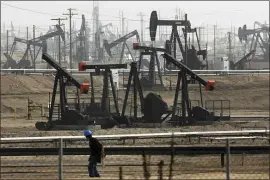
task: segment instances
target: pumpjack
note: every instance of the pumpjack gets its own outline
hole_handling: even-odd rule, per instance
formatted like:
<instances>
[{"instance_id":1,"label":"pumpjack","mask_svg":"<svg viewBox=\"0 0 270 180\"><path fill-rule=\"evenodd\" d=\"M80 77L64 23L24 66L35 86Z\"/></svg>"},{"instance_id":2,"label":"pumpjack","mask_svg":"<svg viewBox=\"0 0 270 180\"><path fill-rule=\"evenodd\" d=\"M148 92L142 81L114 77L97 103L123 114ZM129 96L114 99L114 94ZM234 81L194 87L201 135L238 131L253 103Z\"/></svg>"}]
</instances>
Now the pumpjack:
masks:
<instances>
[{"instance_id":1,"label":"pumpjack","mask_svg":"<svg viewBox=\"0 0 270 180\"><path fill-rule=\"evenodd\" d=\"M170 40L166 40L165 45L165 49L169 50L168 54L172 54L175 59L177 55L176 40L178 43L178 45L183 58L183 60L187 59L185 56L189 56L188 57L189 62L184 62L189 68L194 69L200 69L204 67L197 57L199 55L203 55L203 57L204 61L207 53L205 50L201 50L199 46L199 51L196 51L194 46L193 45L191 49L188 49L187 37L187 33L193 33L195 32L197 36L197 31L196 28L192 29L191 24L189 20L187 20L187 13L185 16L185 20L158 20L157 12L156 11L152 11L150 18L150 33L151 41L155 41L157 26L171 26L172 30ZM177 28L179 26L183 26L186 27L182 29L184 34L185 47L183 47ZM173 64L167 65L166 63L166 69L178 69ZM199 43L198 36L197 38L197 42Z\"/></svg>"},{"instance_id":2,"label":"pumpjack","mask_svg":"<svg viewBox=\"0 0 270 180\"><path fill-rule=\"evenodd\" d=\"M168 121L170 121L174 124L179 125L189 125L202 121L214 121L219 119L219 116L215 116L214 112L210 112L206 109L200 106L195 106L191 108L189 97L188 88L188 83L187 76L188 74L191 78L199 83L201 89L201 85L202 85L206 88L205 89L209 91L213 91L214 89L215 81L211 80L207 81L203 79L195 73L183 63L177 60L169 54L165 53L164 57L168 63L172 63L177 67L179 68L177 83L172 109L170 113L168 113L168 116L171 115L171 119ZM177 113L177 109L178 99L180 89L181 89L182 93L181 100L181 104L180 113ZM202 94L200 94L201 98L202 100ZM180 88L180 82L182 87ZM163 119L167 122L168 120Z\"/></svg>"},{"instance_id":3,"label":"pumpjack","mask_svg":"<svg viewBox=\"0 0 270 180\"><path fill-rule=\"evenodd\" d=\"M15 37L9 54L5 53L3 54L6 56L7 60L3 67L4 69L9 68L13 69L30 68L32 67L36 60L37 57L42 47L42 53L47 53L47 44L46 40L53 37L61 35L62 40L66 39L65 38L64 33L62 29L59 25L56 25L57 30L31 40L27 40L20 38ZM20 59L18 63L12 58L15 48L17 42L19 42L27 44L27 47L23 56L21 60ZM38 51L35 56L34 58L30 47L31 45L33 45L39 47ZM27 59L26 58L30 50L30 55L32 62ZM31 67L31 62L32 64L32 66Z\"/></svg>"},{"instance_id":4,"label":"pumpjack","mask_svg":"<svg viewBox=\"0 0 270 180\"><path fill-rule=\"evenodd\" d=\"M74 109L70 109L68 105L67 100L66 93L67 93L66 89L69 84L72 84L80 90L80 94L87 94L89 89L90 84L88 83L82 83L78 82L75 78L59 65L49 54L46 53L42 54L42 59L43 59L49 64L56 69L56 73L54 83L53 91L51 99L51 104L49 108L49 113L48 122L37 122L36 124L36 128L40 130L49 130L58 126L83 125L88 125L93 124L93 122L88 120L87 116L86 116ZM55 101L57 90L58 83L59 83L60 95L60 115L59 119L53 120L53 116L55 108Z\"/></svg>"},{"instance_id":5,"label":"pumpjack","mask_svg":"<svg viewBox=\"0 0 270 180\"><path fill-rule=\"evenodd\" d=\"M119 109L118 101L116 95L116 91L114 86L112 74L111 69L119 69L128 67L126 64L93 65L88 65L84 62L79 63L79 71L84 71L87 69L94 69L96 72L90 72L91 94L90 103L81 103L81 98L79 94L88 94L90 85L89 83L82 83L78 82L75 78L59 65L51 56L47 54L43 54L42 58L53 67L56 69L56 73L55 77L54 86L49 109L49 113L48 122L36 122L36 128L40 130L63 129L84 129L91 125L100 125L102 129L112 128L114 126L123 124L128 125L120 116ZM93 77L98 75L103 75L103 91L102 95L101 102L96 102L95 98ZM75 105L73 108L71 103L68 103L67 92L67 87L72 85L76 87L79 92L75 99ZM58 82L60 89L60 111L58 111L59 117L55 118L54 116L56 107L55 101ZM109 82L110 80L110 85L112 89L113 95L114 106L117 111L113 112L111 110L109 92ZM105 71L100 71L103 69Z\"/></svg>"},{"instance_id":6,"label":"pumpjack","mask_svg":"<svg viewBox=\"0 0 270 180\"><path fill-rule=\"evenodd\" d=\"M245 68L245 64L250 61L252 60L247 58L249 58L249 57L253 55L255 51L253 50L250 52L238 61L236 62L231 61L229 62L229 66L231 70L244 70Z\"/></svg>"},{"instance_id":7,"label":"pumpjack","mask_svg":"<svg viewBox=\"0 0 270 180\"><path fill-rule=\"evenodd\" d=\"M114 47L120 44L120 43L124 43L122 45L122 49L120 57L120 65L123 61L124 53L125 47L126 47L130 55L131 55L132 61L136 61L135 60L128 46L126 41L130 38L134 36L136 36L137 42L141 41L140 40L137 30L135 30L131 32L110 43L109 44L107 40L104 40L103 45L104 46L106 51L110 58L114 57L113 56L111 50Z\"/></svg>"},{"instance_id":8,"label":"pumpjack","mask_svg":"<svg viewBox=\"0 0 270 180\"><path fill-rule=\"evenodd\" d=\"M132 126L136 126L137 124L154 123L165 123L170 122L174 125L189 125L203 123L210 121L213 122L221 117L214 114L215 113L208 110L202 106L197 106L191 107L188 90L188 84L187 75L191 76L192 79L199 82L199 84L205 86L206 90L213 91L214 89L215 81L206 81L196 74L189 68L181 62L177 61L177 60L167 53L164 53L164 57L168 63L173 63L179 70L178 77L173 106L170 108L167 103L163 100L161 96L154 93L149 93L144 97L141 83L139 77L138 66L137 62L132 62L126 92L121 116L123 121L125 121ZM126 112L128 104L128 98L132 86L133 88L133 100L130 106L133 107L133 115L128 116ZM181 103L180 112L179 114L178 99L180 89L182 91L182 96ZM141 113L141 116L138 115L138 109ZM138 96L139 98L140 106L138 103ZM183 86L180 88L180 82Z\"/></svg>"},{"instance_id":9,"label":"pumpjack","mask_svg":"<svg viewBox=\"0 0 270 180\"><path fill-rule=\"evenodd\" d=\"M265 26L260 27L262 28L252 29L247 29L247 26L245 25L244 24L243 28L239 27L238 32L238 34L240 42L245 41L247 44L247 36L252 35L252 38L250 46L250 53L253 49L254 51L253 55L254 57L257 49L257 45L258 43L264 55L263 60L264 61L269 61L269 31L269 27ZM262 38L261 33L267 34L265 35L267 36L268 34L268 37L264 38L266 39Z\"/></svg>"}]
</instances>

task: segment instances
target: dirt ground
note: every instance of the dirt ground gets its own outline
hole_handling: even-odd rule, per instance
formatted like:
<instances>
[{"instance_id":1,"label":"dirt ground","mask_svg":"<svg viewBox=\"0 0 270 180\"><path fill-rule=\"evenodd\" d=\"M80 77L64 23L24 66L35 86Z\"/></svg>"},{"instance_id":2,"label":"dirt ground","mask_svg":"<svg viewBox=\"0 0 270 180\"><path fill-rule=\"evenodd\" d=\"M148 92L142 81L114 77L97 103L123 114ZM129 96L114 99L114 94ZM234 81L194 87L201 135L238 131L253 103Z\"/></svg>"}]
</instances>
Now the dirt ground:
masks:
<instances>
[{"instance_id":1,"label":"dirt ground","mask_svg":"<svg viewBox=\"0 0 270 180\"><path fill-rule=\"evenodd\" d=\"M31 137L40 136L69 135L81 135L81 131L37 131L35 128L35 122L42 120L39 109L32 120L26 120L26 106L28 97L33 101L34 105L43 105L45 110L49 100L49 92L52 92L53 82L54 78L50 75L44 76L27 76L1 75L1 137L27 136ZM250 76L246 77L238 76L234 76L210 77L208 76L204 79L214 79L216 82L216 89L212 92L208 92L203 89L204 100L230 100L231 114L269 114L269 76ZM1 179L9 180L24 179L30 180L33 179L58 179L58 157L1 157ZM214 156L188 157L176 156L172 172L174 180L189 179L226 179L225 168L220 167L220 156ZM230 121L216 122L211 125L169 128L143 128L131 129L113 128L109 130L98 129L94 127L93 131L96 135L109 134L152 133L175 131L181 132L196 131L229 130L240 130L244 127L254 129L269 128L269 119L242 119L240 122L237 118ZM102 177L97 179L119 179L119 167L122 166L123 174L123 179L143 179L142 156L108 156L105 160L105 166L98 166ZM242 165L242 156L232 157L231 175L231 179L261 179L265 180L269 179L269 155L247 155L244 160L244 165ZM87 176L87 156L64 156L64 179L90 179ZM149 165L151 177L148 179L159 179L158 167L157 164L164 159L163 176L163 180L168 179L170 157L166 156L153 156ZM156 92L170 105L172 105L174 92L166 91L164 92ZM190 99L195 100L199 100L199 90L198 85L190 85ZM136 144L143 144L145 145L170 143L170 139L162 141L159 140L145 141L136 140ZM81 80L89 81L88 77L77 77ZM263 144L268 143L261 141L254 141L258 144ZM102 85L101 80L97 78L96 83ZM250 140L241 143L255 143ZM123 92L119 92L120 97L123 97ZM168 86L168 81L164 81ZM48 121L44 117L43 121ZM179 140L179 144L184 142Z\"/></svg>"},{"instance_id":2,"label":"dirt ground","mask_svg":"<svg viewBox=\"0 0 270 180\"><path fill-rule=\"evenodd\" d=\"M58 160L58 156L52 157L48 156L40 157L18 157L14 158L10 157L1 157L1 179L29 179L43 179L46 175L47 180L52 179L57 179L58 171L57 164ZM218 155L214 156L187 157L189 156L175 156L172 168L172 176L174 180L183 180L205 179L226 180L226 169L220 165L220 158ZM142 156L113 156L107 156L104 161L103 165L98 165L98 169L102 177L97 179L111 179L109 180L119 179L119 167L122 167L122 175L123 179L144 179L144 169ZM241 156L231 156L231 161L230 176L232 180L241 179L245 180L249 179L256 180L261 179L265 180L269 179L268 156L257 155L255 156L245 156L243 160ZM88 156L63 156L63 175L64 179L89 179L87 171ZM169 179L171 156L147 156L146 166L150 175L149 180L159 179L162 170L163 179ZM164 163L161 170L158 165L162 159Z\"/></svg>"},{"instance_id":3,"label":"dirt ground","mask_svg":"<svg viewBox=\"0 0 270 180\"><path fill-rule=\"evenodd\" d=\"M54 80L53 75L1 75L1 123L2 131L9 127L16 128L27 131L35 131L34 125L32 123L36 120L41 120L41 108L36 109L33 114L33 120L25 120L27 115L27 108L28 96L32 102L33 100L33 105L37 105L44 108L43 115L48 112L49 92L51 94ZM248 115L252 114L261 115L269 115L269 75L261 75L259 76L207 76L202 78L209 80L215 80L216 82L215 90L210 92L208 91L202 90L203 97L203 101L208 100L230 100L230 114L243 114ZM199 93L199 84L189 85L190 100L200 100ZM161 95L168 105L172 105L173 103L174 91L167 90L162 92L155 92ZM89 76L75 76L80 81L89 82ZM100 88L102 84L102 79L98 78L95 78L95 86ZM123 99L125 91L118 91L118 97ZM165 77L164 84L168 86L168 78ZM171 78L174 86L176 78ZM71 95L72 97L75 93L75 90ZM120 85L122 82L121 77L120 79ZM144 95L148 94L144 91ZM89 98L89 94L85 97ZM267 120L263 125L267 124Z\"/></svg>"}]
</instances>

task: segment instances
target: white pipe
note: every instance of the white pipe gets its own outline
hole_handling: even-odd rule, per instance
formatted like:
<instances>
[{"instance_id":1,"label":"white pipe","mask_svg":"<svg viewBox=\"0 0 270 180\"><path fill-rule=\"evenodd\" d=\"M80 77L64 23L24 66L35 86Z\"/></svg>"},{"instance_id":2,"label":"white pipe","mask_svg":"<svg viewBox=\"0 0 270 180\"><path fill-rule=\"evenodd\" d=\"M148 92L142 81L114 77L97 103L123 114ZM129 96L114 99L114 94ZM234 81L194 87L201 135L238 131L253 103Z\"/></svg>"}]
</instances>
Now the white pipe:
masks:
<instances>
[{"instance_id":1,"label":"white pipe","mask_svg":"<svg viewBox=\"0 0 270 180\"><path fill-rule=\"evenodd\" d=\"M246 130L244 131L215 131L195 132L176 132L162 133L158 133L138 134L129 134L109 135L94 135L92 136L99 139L118 138L148 138L148 139L161 137L159 138L168 138L173 136L175 137L179 137L195 135L199 136L210 135L220 135L218 136L225 135L240 135L254 133L265 133L265 134L269 133L269 130ZM7 141L26 140L45 140L64 139L85 139L85 137L83 136L47 136L43 137L20 137L4 138L0 138L0 141Z\"/></svg>"}]
</instances>

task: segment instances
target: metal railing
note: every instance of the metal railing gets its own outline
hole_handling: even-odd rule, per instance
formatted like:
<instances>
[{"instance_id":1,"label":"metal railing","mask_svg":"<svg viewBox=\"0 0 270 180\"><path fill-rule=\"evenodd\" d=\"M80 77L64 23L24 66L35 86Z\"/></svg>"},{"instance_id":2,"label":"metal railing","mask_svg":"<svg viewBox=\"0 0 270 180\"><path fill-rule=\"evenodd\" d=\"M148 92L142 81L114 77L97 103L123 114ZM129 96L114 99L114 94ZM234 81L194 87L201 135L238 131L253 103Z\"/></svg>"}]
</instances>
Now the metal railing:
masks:
<instances>
[{"instance_id":1,"label":"metal railing","mask_svg":"<svg viewBox=\"0 0 270 180\"><path fill-rule=\"evenodd\" d=\"M221 175L223 172L223 178L217 178L221 176L216 175L215 179L224 179L225 176L227 180L233 179L231 174L232 170L231 164L232 160L231 155L242 155L242 157L249 155L269 155L270 146L264 145L254 146L256 145L242 146L233 145L229 142L236 138L236 137L213 137L217 140L224 140L219 146L175 146L174 143L177 137L172 132L171 137L171 146L130 146L126 147L120 146L105 146L105 153L109 156L119 155L123 156L127 155L142 156L145 162L141 165L145 169L144 174L144 179L149 179L150 173L150 162L146 163L146 156L156 156L160 155L165 156L171 156L171 161L169 165L169 180L173 178L173 172L175 175L177 170L171 170L177 167L175 160L176 156L187 157L204 157L220 155L220 167L225 169L225 171L221 169ZM47 139L49 138L57 140L58 144L58 148L28 148L30 147L22 148L1 148L0 153L1 157L12 157L21 158L36 156L34 157L54 156L58 156L57 171L58 177L54 177L54 179L64 180L67 177L71 176L71 171L68 175L64 168L68 169L71 165L65 164L65 160L64 157L68 156L77 157L85 155L89 155L89 150L87 147L65 148L63 141L67 138L59 136L61 137L31 137L13 138L12 140L20 140L31 139L35 140L40 139ZM1 167L6 176L10 173L14 179L15 177L16 169L9 173L9 165L2 164L8 161L5 158L3 163L2 161ZM164 174L168 174L164 169L164 163L160 163L159 170L159 176L163 178ZM237 137L239 139L250 139L259 138L261 137ZM123 178L123 170L119 172L119 179ZM213 171L213 170L206 168L205 173ZM81 165L72 165L78 169ZM41 163L35 168L42 167ZM3 140L11 140L10 138L6 138ZM216 167L216 171L221 168ZM46 164L44 159L42 163ZM263 132L269 133L268 130ZM122 165L118 168L122 169ZM160 169L164 170L160 173ZM109 136L116 136L114 135L106 135ZM180 178L183 179L190 179L188 178ZM171 167L175 164L174 168ZM13 167L17 167L15 164ZM263 175L267 178L267 175ZM109 167L113 165L108 165ZM36 171L31 173L38 172Z\"/></svg>"},{"instance_id":2,"label":"metal railing","mask_svg":"<svg viewBox=\"0 0 270 180\"><path fill-rule=\"evenodd\" d=\"M261 74L261 75L265 74L265 75L269 74L270 70L192 70L199 75L244 75ZM15 72L23 74L35 73L36 74L48 74L56 72L56 70L54 69L1 69L1 73L11 73ZM89 72L94 72L95 70L82 71L78 71L78 69L65 69L69 72L72 72L72 74L79 74L77 75L89 74ZM168 71L162 72L162 74L167 75L178 75L179 70L172 70ZM126 70L120 69L118 71L119 74L123 74L128 75L130 71L129 69L124 69ZM148 70L140 70L140 72L148 72ZM157 69L156 72L158 72Z\"/></svg>"}]
</instances>

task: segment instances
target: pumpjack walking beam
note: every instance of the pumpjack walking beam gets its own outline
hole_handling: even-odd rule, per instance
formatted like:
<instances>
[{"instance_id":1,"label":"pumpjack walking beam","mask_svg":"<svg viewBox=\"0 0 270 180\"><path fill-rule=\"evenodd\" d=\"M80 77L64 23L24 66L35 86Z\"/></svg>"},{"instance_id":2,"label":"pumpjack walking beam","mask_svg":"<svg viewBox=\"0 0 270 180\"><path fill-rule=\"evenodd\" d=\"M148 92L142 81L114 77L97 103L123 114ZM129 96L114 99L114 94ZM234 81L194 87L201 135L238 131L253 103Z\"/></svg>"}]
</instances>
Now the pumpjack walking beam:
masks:
<instances>
[{"instance_id":1,"label":"pumpjack walking beam","mask_svg":"<svg viewBox=\"0 0 270 180\"><path fill-rule=\"evenodd\" d=\"M120 64L121 64L123 59L124 53L124 51L125 47L126 47L131 56L133 61L134 61L134 58L126 42L128 39L134 36L136 36L137 41L140 42L139 37L137 30L135 30L133 31L128 34L127 34L124 36L114 41L109 44L107 40L104 40L103 44L107 53L111 58L113 57L111 52L111 48L115 47L116 46L121 43L123 43L122 48L120 59Z\"/></svg>"},{"instance_id":2,"label":"pumpjack walking beam","mask_svg":"<svg viewBox=\"0 0 270 180\"><path fill-rule=\"evenodd\" d=\"M65 112L67 112L69 109L67 107L66 88L66 86L69 82L70 83L74 85L79 89L81 94L87 94L90 84L88 83L80 83L69 73L58 64L49 54L46 53L42 55L42 59L43 59L49 64L57 70L55 77L53 92L52 96L50 109L49 114L49 122L52 121L52 117L54 108L56 92L58 83L59 81L60 93L60 100L61 118L65 119L64 118Z\"/></svg>"},{"instance_id":3,"label":"pumpjack walking beam","mask_svg":"<svg viewBox=\"0 0 270 180\"><path fill-rule=\"evenodd\" d=\"M245 63L248 62L248 57L254 54L255 50L253 50L250 52L238 61L235 63L234 64L231 60L230 63L230 69L235 70L235 69L240 70L244 70Z\"/></svg>"},{"instance_id":4,"label":"pumpjack walking beam","mask_svg":"<svg viewBox=\"0 0 270 180\"><path fill-rule=\"evenodd\" d=\"M190 105L189 100L188 88L187 75L191 76L192 79L196 80L206 88L206 90L212 91L213 89L214 91L214 86L215 82L211 80L212 81L206 81L199 76L190 69L184 64L183 63L178 61L170 55L166 53L163 56L166 60L168 63L172 63L173 64L180 69L178 76L177 84L174 101L172 112L172 114L173 118L174 118L176 111L177 103L180 87L180 80L182 80L182 104L181 102L182 108L182 117L186 118L186 110L188 113L188 118L190 118L192 117L192 113Z\"/></svg>"}]
</instances>

